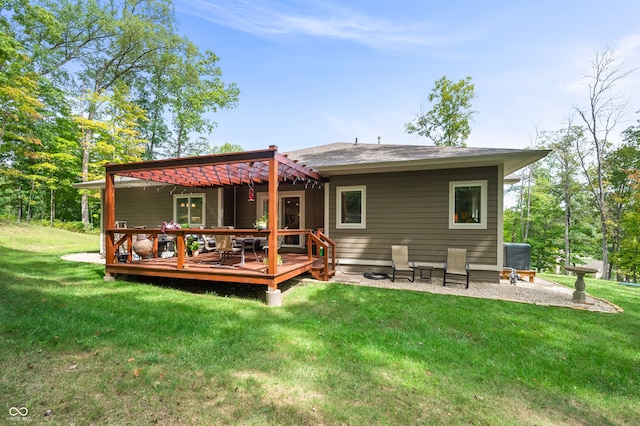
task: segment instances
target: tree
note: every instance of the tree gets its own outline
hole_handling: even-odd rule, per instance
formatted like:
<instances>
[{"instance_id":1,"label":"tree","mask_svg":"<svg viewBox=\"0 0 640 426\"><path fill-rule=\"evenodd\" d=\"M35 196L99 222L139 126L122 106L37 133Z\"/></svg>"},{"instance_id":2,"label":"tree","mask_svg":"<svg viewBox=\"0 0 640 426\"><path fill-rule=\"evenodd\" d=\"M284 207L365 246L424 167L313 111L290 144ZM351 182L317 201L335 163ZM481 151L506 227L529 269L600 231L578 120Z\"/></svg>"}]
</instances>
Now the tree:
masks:
<instances>
[{"instance_id":1,"label":"tree","mask_svg":"<svg viewBox=\"0 0 640 426\"><path fill-rule=\"evenodd\" d=\"M172 157L180 157L184 155L196 155L201 154L207 149L206 142L202 137L193 139L191 134L211 134L216 124L213 120L205 118L205 113L214 112L221 108L229 108L235 106L239 92L234 84L226 86L219 77L222 73L217 65L219 58L211 51L200 53L194 44L187 43L171 72L168 84L169 110L171 114L173 127L173 143L167 153Z\"/></svg>"},{"instance_id":2,"label":"tree","mask_svg":"<svg viewBox=\"0 0 640 426\"><path fill-rule=\"evenodd\" d=\"M546 146L552 151L547 158L550 170L554 170L553 180L555 184L552 189L564 211L564 266L569 266L574 263L572 241L572 225L579 219L577 214L579 209L577 205L583 184L578 181L578 170L579 166L575 152L575 139L580 136L584 130L569 123L566 129L555 132L545 132Z\"/></svg>"},{"instance_id":3,"label":"tree","mask_svg":"<svg viewBox=\"0 0 640 426\"><path fill-rule=\"evenodd\" d=\"M619 274L628 277L630 274L637 283L637 266L640 260L640 253L637 248L640 241L640 197L638 193L640 186L640 125L626 129L623 133L624 139L622 145L607 155L605 160L606 170L606 179L610 188L608 200L611 217L612 250L611 257Z\"/></svg>"},{"instance_id":4,"label":"tree","mask_svg":"<svg viewBox=\"0 0 640 426\"><path fill-rule=\"evenodd\" d=\"M31 69L29 58L18 41L4 31L0 31L0 164L15 161L16 151L30 144L36 144L40 143L34 136L30 125L41 118L40 110L44 105L39 98L39 78Z\"/></svg>"},{"instance_id":5,"label":"tree","mask_svg":"<svg viewBox=\"0 0 640 426\"><path fill-rule=\"evenodd\" d=\"M514 214L510 214L509 217L514 223L509 222L509 232L504 234L510 236L510 242L525 242L529 237L529 230L532 205L532 189L535 183L535 177L537 170L541 164L540 162L535 162L521 169L518 174L519 182L508 189L509 192L516 192L516 205L513 210ZM536 134L530 145L532 149L536 149L540 147L540 140L542 133L536 128ZM507 223L505 218L505 225Z\"/></svg>"},{"instance_id":6,"label":"tree","mask_svg":"<svg viewBox=\"0 0 640 426\"><path fill-rule=\"evenodd\" d=\"M2 2L2 11L7 10L12 19L8 20L6 16L0 15L0 136L0 176L4 194L1 201L6 209L4 214L12 218L14 211L18 220L29 220L36 215L53 220L58 210L65 214L76 207L67 208L71 194L77 195L70 185L76 181L78 171L75 167L78 154L68 143L70 137L77 135L68 119L70 112L63 92L37 71L37 65L26 46L30 45L29 39L24 37L20 24L40 28L52 22L51 15L41 9L31 7L27 1Z\"/></svg>"},{"instance_id":7,"label":"tree","mask_svg":"<svg viewBox=\"0 0 640 426\"><path fill-rule=\"evenodd\" d=\"M226 85L221 79L221 70L217 65L219 58L211 51L200 52L194 44L186 40L176 47L175 54L161 56L148 79L138 81L139 104L148 112L148 121L139 124L143 134L149 141L149 147L145 158L174 157L206 154L210 149L208 142L204 137L212 132L216 125L215 121L207 117L210 112L234 107L237 103L239 91L234 83Z\"/></svg>"},{"instance_id":8,"label":"tree","mask_svg":"<svg viewBox=\"0 0 640 426\"><path fill-rule=\"evenodd\" d=\"M544 159L532 164L521 170L519 183L508 190L516 193L516 206L504 212L504 233L506 241L527 243L531 245L533 265L541 269L548 269L560 263L560 258L565 266L575 263L582 263L582 258L594 256L593 246L594 238L599 235L591 224L597 220L583 185L578 179L580 175L574 149L574 132L580 131L570 124L567 128L559 131L540 131L536 129L536 135L531 144L531 148L551 148L552 152Z\"/></svg>"},{"instance_id":9,"label":"tree","mask_svg":"<svg viewBox=\"0 0 640 426\"><path fill-rule=\"evenodd\" d=\"M161 143L170 142L163 148L170 152L177 143L182 152L205 152L210 148L198 133L209 133L216 123L204 114L236 105L238 92L234 84L223 85L217 57L211 52L202 53L190 41L176 33L172 1L167 0L10 0L0 2L0 176L0 186L19 188L14 194L21 207L26 194L38 204L48 198L51 212L55 212L55 194L71 175L84 181L94 178L104 161L132 161L155 156ZM83 222L89 223L89 197L82 192L81 207ZM46 85L50 94L55 94L53 104L42 92ZM69 146L67 137L76 137L77 150ZM146 138L151 142L143 153ZM0 201L5 202L8 197L0 196Z\"/></svg>"},{"instance_id":10,"label":"tree","mask_svg":"<svg viewBox=\"0 0 640 426\"><path fill-rule=\"evenodd\" d=\"M555 195L552 190L554 186L551 178L550 169L542 166L535 170L535 185L527 192L530 203L533 207L526 218L529 230L527 238L523 241L531 245L531 262L534 269L541 270L549 270L556 265L561 251L563 232L562 213L561 208Z\"/></svg>"},{"instance_id":11,"label":"tree","mask_svg":"<svg viewBox=\"0 0 640 426\"><path fill-rule=\"evenodd\" d=\"M436 83L428 97L429 102L433 103L433 108L426 113L422 107L413 120L405 125L406 133L424 136L432 140L436 146L455 146L464 147L471 131L469 122L475 112L470 110L472 100L476 97L472 78L468 76L454 84L443 75Z\"/></svg>"},{"instance_id":12,"label":"tree","mask_svg":"<svg viewBox=\"0 0 640 426\"><path fill-rule=\"evenodd\" d=\"M626 282L630 277L633 282L638 282L638 266L640 263L640 172L637 170L628 172L629 184L632 191L630 195L629 205L621 215L619 224L621 237L618 250L612 254L612 259L616 261L619 268L618 272Z\"/></svg>"},{"instance_id":13,"label":"tree","mask_svg":"<svg viewBox=\"0 0 640 426\"><path fill-rule=\"evenodd\" d=\"M624 113L626 102L623 98L614 92L615 87L618 82L629 74L619 61L613 50L607 49L601 53L595 52L591 60L592 74L587 76L587 81L589 100L587 108L574 107L576 112L585 126L588 136L587 138L576 137L576 151L589 188L591 192L600 215L602 238L601 245L603 265L603 279L608 279L610 275L610 266L608 260L608 217L606 197L607 191L605 180L604 162L606 154L610 146L609 136L616 126Z\"/></svg>"},{"instance_id":14,"label":"tree","mask_svg":"<svg viewBox=\"0 0 640 426\"><path fill-rule=\"evenodd\" d=\"M166 48L171 48L178 39L176 35L172 33L175 19L167 1L160 0L150 0L144 1L128 0L121 3L110 3L100 6L96 12L104 21L102 25L106 30L103 38L98 38L90 46L90 51L77 59L80 70L77 74L78 88L87 94L82 112L88 123L105 116L105 111L100 111L100 103L96 102L106 93L113 90L117 83L121 81L128 85L140 75L150 71L158 53ZM83 151L82 172L82 182L90 179L89 171L91 151L95 146L93 126L82 126L81 146ZM82 220L85 224L89 223L89 212L88 195L85 191L82 195Z\"/></svg>"},{"instance_id":15,"label":"tree","mask_svg":"<svg viewBox=\"0 0 640 426\"><path fill-rule=\"evenodd\" d=\"M211 148L209 154L219 154L228 153L239 152L243 151L243 149L240 145L228 143L228 142L219 146L215 146Z\"/></svg>"},{"instance_id":16,"label":"tree","mask_svg":"<svg viewBox=\"0 0 640 426\"><path fill-rule=\"evenodd\" d=\"M149 160L159 158L161 151L166 148L170 139L171 130L165 118L165 112L169 102L168 86L169 70L176 58L170 52L166 52L159 56L150 73L147 78L139 79L134 82L135 88L137 95L136 103L147 113L145 119L141 120L138 124L142 137L148 141L144 159Z\"/></svg>"}]
</instances>

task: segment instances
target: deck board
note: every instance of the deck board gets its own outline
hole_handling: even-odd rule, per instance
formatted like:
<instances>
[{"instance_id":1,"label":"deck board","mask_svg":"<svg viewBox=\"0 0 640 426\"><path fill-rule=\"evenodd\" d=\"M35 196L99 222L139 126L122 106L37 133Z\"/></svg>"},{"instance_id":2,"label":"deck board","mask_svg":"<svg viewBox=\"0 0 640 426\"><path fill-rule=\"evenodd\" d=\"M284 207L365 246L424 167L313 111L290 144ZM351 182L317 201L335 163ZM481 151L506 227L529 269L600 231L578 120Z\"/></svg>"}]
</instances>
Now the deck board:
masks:
<instances>
[{"instance_id":1,"label":"deck board","mask_svg":"<svg viewBox=\"0 0 640 426\"><path fill-rule=\"evenodd\" d=\"M271 288L277 288L277 285L289 279L311 270L314 260L309 260L307 254L281 253L283 264L278 266L278 274L271 275L266 273L266 267L261 261L257 261L252 254L247 254L244 265L240 265L240 256L234 256L223 264L219 264L219 257L217 253L204 253L194 257L186 257L184 269L177 269L177 257L167 258L155 258L139 260L135 260L129 263L118 263L106 265L106 272L115 275L135 275L198 280L224 282L234 282L246 284L252 284L267 285Z\"/></svg>"}]
</instances>

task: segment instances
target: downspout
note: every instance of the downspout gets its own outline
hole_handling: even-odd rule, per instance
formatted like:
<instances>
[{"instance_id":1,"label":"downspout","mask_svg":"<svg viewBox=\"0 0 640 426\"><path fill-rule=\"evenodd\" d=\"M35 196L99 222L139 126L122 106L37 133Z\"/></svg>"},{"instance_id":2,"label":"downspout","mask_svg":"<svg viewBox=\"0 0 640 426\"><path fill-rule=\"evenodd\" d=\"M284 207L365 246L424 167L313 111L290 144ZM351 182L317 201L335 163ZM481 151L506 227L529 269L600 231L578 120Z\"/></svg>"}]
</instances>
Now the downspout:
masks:
<instances>
[{"instance_id":1,"label":"downspout","mask_svg":"<svg viewBox=\"0 0 640 426\"><path fill-rule=\"evenodd\" d=\"M325 181L324 186L324 219L323 224L324 228L324 232L327 237L331 238L330 233L330 183Z\"/></svg>"},{"instance_id":2,"label":"downspout","mask_svg":"<svg viewBox=\"0 0 640 426\"><path fill-rule=\"evenodd\" d=\"M496 267L499 274L504 264L504 251L503 247L504 237L504 164L500 164L498 167L498 182L497 213L497 263Z\"/></svg>"}]
</instances>

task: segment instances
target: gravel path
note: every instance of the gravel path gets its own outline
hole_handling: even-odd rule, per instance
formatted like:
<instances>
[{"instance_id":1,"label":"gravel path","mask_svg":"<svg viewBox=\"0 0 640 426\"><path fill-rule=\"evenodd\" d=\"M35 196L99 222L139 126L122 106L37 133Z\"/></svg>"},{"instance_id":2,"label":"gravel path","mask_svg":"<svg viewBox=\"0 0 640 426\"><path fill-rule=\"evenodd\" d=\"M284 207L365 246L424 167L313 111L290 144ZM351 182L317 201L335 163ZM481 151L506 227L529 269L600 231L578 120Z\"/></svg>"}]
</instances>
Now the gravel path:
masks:
<instances>
[{"instance_id":1,"label":"gravel path","mask_svg":"<svg viewBox=\"0 0 640 426\"><path fill-rule=\"evenodd\" d=\"M464 284L452 284L442 285L442 278L435 277L431 280L417 278L413 283L402 277L393 282L389 279L375 280L365 278L363 274L349 273L338 271L331 281L355 285L369 286L383 288L408 290L460 296L493 299L548 306L555 306L606 313L618 313L624 310L610 302L587 295L587 303L576 303L572 301L573 289L535 277L533 284L528 281L518 281L516 285L510 284L508 280L503 280L499 283L471 282L468 290Z\"/></svg>"},{"instance_id":2,"label":"gravel path","mask_svg":"<svg viewBox=\"0 0 640 426\"><path fill-rule=\"evenodd\" d=\"M61 258L64 260L69 261L90 263L105 264L105 258L98 253L92 252L88 253L87 251L82 253L76 253L64 255Z\"/></svg>"}]
</instances>

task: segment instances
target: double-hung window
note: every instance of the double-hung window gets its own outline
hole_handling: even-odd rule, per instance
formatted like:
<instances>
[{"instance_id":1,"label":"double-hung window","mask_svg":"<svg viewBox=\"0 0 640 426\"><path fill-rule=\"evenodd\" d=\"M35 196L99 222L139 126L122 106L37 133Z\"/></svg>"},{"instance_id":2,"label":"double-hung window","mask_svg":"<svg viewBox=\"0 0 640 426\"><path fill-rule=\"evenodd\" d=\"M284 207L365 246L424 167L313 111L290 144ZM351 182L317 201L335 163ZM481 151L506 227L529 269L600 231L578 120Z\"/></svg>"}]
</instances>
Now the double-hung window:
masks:
<instances>
[{"instance_id":1,"label":"double-hung window","mask_svg":"<svg viewBox=\"0 0 640 426\"><path fill-rule=\"evenodd\" d=\"M205 227L205 194L186 194L184 195L174 195L174 221L182 225L187 224L190 228Z\"/></svg>"},{"instance_id":2,"label":"double-hung window","mask_svg":"<svg viewBox=\"0 0 640 426\"><path fill-rule=\"evenodd\" d=\"M487 180L479 180L477 181L451 181L449 187L449 229L487 229Z\"/></svg>"},{"instance_id":3,"label":"double-hung window","mask_svg":"<svg viewBox=\"0 0 640 426\"><path fill-rule=\"evenodd\" d=\"M336 228L366 229L366 186L345 186L336 188Z\"/></svg>"}]
</instances>

